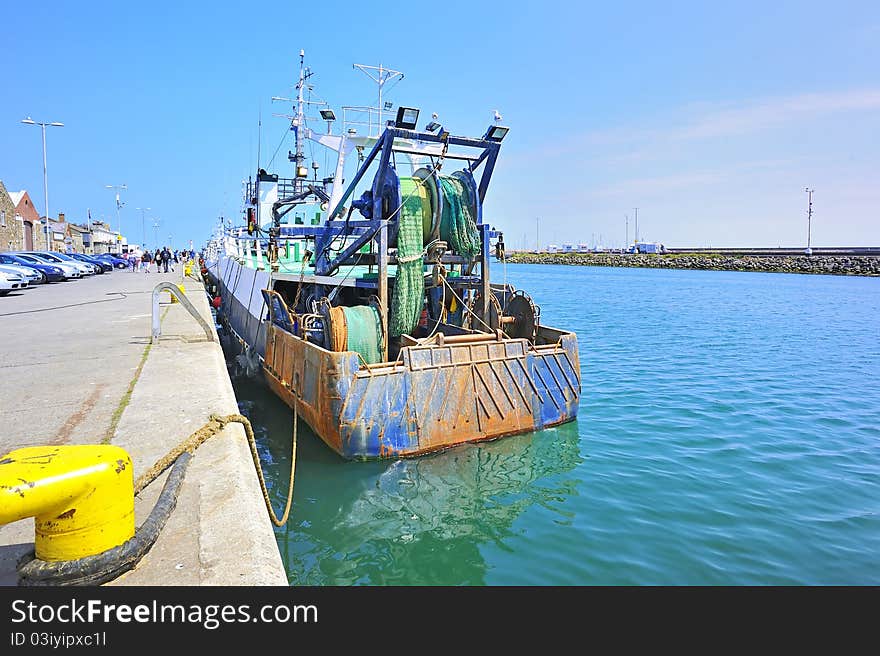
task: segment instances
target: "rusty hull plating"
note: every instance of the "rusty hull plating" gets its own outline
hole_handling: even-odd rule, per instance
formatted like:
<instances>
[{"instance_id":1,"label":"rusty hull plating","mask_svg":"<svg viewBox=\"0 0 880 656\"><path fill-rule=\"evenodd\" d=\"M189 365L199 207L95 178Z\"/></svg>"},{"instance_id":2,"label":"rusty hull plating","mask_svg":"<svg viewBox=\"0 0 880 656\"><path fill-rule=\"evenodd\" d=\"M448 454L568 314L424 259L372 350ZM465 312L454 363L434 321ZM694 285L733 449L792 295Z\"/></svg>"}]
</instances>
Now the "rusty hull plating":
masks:
<instances>
[{"instance_id":1,"label":"rusty hull plating","mask_svg":"<svg viewBox=\"0 0 880 656\"><path fill-rule=\"evenodd\" d=\"M535 347L525 339L499 339L490 335L471 343L433 344L403 347L398 362L364 366L354 352L331 352L296 336L273 323L267 322L264 370L271 389L298 413L329 446L346 459L369 459L414 456L462 444L542 429L575 419L581 393L577 341L575 334L540 326Z\"/></svg>"}]
</instances>

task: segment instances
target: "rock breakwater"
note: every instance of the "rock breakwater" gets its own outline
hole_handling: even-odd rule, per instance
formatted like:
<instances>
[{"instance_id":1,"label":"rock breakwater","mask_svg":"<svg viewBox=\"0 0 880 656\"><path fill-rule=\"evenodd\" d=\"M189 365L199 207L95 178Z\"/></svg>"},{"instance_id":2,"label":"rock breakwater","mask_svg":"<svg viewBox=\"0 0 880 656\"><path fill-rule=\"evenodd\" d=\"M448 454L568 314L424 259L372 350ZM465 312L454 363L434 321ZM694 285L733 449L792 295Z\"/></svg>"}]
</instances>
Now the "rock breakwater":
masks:
<instances>
[{"instance_id":1,"label":"rock breakwater","mask_svg":"<svg viewBox=\"0 0 880 656\"><path fill-rule=\"evenodd\" d=\"M508 254L508 262L515 263L559 264L571 265L679 269L747 271L816 274L880 276L880 257L862 256L792 256L782 255L766 256L714 254L664 254L576 253L535 253L513 252Z\"/></svg>"}]
</instances>

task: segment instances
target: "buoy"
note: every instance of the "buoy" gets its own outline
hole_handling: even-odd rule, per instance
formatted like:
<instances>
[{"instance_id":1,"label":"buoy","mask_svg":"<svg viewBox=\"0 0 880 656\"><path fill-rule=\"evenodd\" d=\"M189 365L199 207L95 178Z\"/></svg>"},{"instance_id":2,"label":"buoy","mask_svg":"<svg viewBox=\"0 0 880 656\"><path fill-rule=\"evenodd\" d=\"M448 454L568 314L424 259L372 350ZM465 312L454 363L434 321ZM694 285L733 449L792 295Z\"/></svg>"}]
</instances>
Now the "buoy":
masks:
<instances>
[{"instance_id":1,"label":"buoy","mask_svg":"<svg viewBox=\"0 0 880 656\"><path fill-rule=\"evenodd\" d=\"M125 543L135 533L133 469L131 459L124 449L108 445L26 447L13 451L0 458L0 525L30 517L35 519L35 556L44 561L60 561L73 560L97 554Z\"/></svg>"}]
</instances>

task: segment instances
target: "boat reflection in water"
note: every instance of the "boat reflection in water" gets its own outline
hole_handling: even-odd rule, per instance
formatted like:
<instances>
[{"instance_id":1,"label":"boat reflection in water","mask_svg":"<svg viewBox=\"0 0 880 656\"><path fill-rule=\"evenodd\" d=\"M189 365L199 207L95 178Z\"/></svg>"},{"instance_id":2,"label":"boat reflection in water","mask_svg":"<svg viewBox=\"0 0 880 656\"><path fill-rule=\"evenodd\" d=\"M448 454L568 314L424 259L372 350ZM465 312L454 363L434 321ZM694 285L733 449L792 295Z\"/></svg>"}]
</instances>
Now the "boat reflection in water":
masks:
<instances>
[{"instance_id":1,"label":"boat reflection in water","mask_svg":"<svg viewBox=\"0 0 880 656\"><path fill-rule=\"evenodd\" d=\"M291 584L330 585L366 584L443 585L484 585L488 567L481 552L487 547L510 551L505 542L517 535L513 522L535 505L559 515L558 522L571 520L562 509L567 498L576 494L577 481L569 474L582 460L578 443L577 421L539 432L462 446L419 459L357 463L342 462L300 421L294 499L289 524L275 532ZM281 508L287 490L292 420L290 409L258 382L237 376L233 381L242 412L252 419L275 508Z\"/></svg>"}]
</instances>

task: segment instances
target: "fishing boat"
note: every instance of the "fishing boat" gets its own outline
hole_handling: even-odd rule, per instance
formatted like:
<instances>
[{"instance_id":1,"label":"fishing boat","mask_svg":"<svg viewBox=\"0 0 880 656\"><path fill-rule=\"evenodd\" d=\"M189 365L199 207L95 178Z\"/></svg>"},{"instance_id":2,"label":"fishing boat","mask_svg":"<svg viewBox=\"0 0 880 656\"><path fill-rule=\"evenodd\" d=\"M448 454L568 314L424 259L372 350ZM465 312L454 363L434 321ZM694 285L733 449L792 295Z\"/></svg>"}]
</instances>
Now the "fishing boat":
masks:
<instances>
[{"instance_id":1,"label":"fishing boat","mask_svg":"<svg viewBox=\"0 0 880 656\"><path fill-rule=\"evenodd\" d=\"M342 107L342 130L335 135L336 111L311 95L310 73L302 51L290 124L296 147L289 155L294 177L284 178L260 168L243 185L243 225L220 224L207 250L206 269L220 299L219 317L244 349L244 358L329 447L348 460L415 456L467 443L538 430L575 419L580 399L580 372L576 334L543 324L539 310L526 291L490 281L490 259L503 260L503 234L483 216L483 205L507 129L497 111L482 137L453 135L435 116L419 130L419 108L382 103L383 85L403 75L391 69L354 64L379 84L378 107ZM318 160L313 154L311 178L303 147L306 140L325 148L336 158L332 176L318 178ZM309 117L316 107L321 119Z\"/></svg>"}]
</instances>

